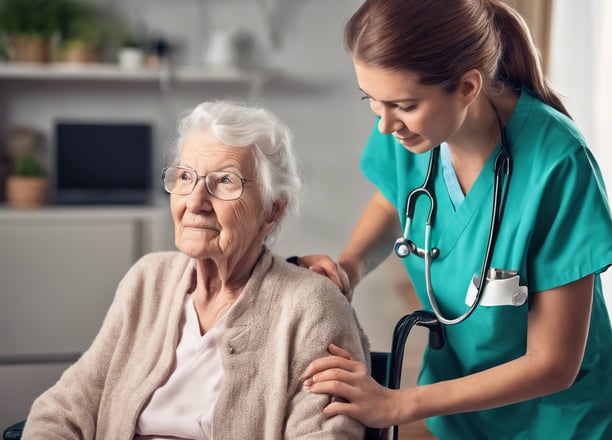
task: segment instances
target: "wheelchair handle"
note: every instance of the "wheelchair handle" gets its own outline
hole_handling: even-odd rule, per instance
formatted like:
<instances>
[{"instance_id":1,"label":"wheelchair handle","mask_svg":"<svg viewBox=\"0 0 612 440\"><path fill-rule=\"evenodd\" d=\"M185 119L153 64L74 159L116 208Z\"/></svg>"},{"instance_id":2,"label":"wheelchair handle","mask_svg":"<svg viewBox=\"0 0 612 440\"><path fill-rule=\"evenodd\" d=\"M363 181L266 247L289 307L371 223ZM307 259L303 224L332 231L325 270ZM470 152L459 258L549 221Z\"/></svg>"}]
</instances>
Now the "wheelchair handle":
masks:
<instances>
[{"instance_id":1,"label":"wheelchair handle","mask_svg":"<svg viewBox=\"0 0 612 440\"><path fill-rule=\"evenodd\" d=\"M438 320L433 312L423 310L419 310L406 315L399 320L395 327L393 335L388 387L395 390L399 389L401 380L401 373L405 347L407 338L412 328L416 325L426 327L429 331L429 344L432 349L441 349L445 343L444 327ZM398 426L393 426L393 439L397 440L398 430Z\"/></svg>"},{"instance_id":2,"label":"wheelchair handle","mask_svg":"<svg viewBox=\"0 0 612 440\"><path fill-rule=\"evenodd\" d=\"M416 325L428 328L429 332L429 344L432 349L441 349L445 343L444 328L432 312L424 310L419 310L406 315L399 320L395 327L393 335L391 355L389 384L389 388L394 389L399 389L401 378L401 371L407 337L414 326Z\"/></svg>"}]
</instances>

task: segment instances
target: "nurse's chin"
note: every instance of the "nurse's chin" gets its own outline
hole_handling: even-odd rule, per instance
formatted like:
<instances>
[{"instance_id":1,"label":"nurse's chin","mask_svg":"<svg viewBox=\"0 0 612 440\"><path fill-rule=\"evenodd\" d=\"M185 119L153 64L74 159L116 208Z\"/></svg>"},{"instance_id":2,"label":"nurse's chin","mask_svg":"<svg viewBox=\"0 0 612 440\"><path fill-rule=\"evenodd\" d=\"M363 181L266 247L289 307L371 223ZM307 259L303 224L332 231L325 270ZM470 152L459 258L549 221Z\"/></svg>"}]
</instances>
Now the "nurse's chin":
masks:
<instances>
[{"instance_id":1,"label":"nurse's chin","mask_svg":"<svg viewBox=\"0 0 612 440\"><path fill-rule=\"evenodd\" d=\"M422 143L415 146L407 147L409 146L404 146L405 149L410 152L414 154L421 154L426 153L434 149L437 145L433 146L430 144L426 142L422 142Z\"/></svg>"},{"instance_id":2,"label":"nurse's chin","mask_svg":"<svg viewBox=\"0 0 612 440\"><path fill-rule=\"evenodd\" d=\"M434 146L430 145L432 144L419 135L415 135L407 138L403 138L395 137L396 141L401 144L404 148L412 153L419 154L427 152L431 150Z\"/></svg>"}]
</instances>

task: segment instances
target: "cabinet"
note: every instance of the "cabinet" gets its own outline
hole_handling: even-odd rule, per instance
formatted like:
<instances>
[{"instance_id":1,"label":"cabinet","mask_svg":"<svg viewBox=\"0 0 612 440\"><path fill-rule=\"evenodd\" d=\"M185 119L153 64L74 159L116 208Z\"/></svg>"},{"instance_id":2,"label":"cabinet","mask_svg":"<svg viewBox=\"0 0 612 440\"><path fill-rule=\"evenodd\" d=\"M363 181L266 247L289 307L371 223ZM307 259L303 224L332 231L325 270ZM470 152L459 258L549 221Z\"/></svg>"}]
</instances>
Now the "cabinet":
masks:
<instances>
[{"instance_id":1,"label":"cabinet","mask_svg":"<svg viewBox=\"0 0 612 440\"><path fill-rule=\"evenodd\" d=\"M0 207L0 393L3 397L0 401L0 428L25 417L33 399L58 379L62 371L88 347L100 326L113 297L117 284L137 258L148 252L170 248L168 233L171 220L168 206L53 207L23 211Z\"/></svg>"}]
</instances>

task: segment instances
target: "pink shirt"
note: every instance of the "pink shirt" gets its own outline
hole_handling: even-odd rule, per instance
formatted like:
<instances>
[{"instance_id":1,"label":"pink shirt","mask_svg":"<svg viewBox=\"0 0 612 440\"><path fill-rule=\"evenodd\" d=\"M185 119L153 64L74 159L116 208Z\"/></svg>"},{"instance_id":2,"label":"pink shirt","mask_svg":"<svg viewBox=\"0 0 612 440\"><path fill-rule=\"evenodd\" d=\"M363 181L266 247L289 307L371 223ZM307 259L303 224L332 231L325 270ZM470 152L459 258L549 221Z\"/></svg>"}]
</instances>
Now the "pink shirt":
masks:
<instances>
[{"instance_id":1,"label":"pink shirt","mask_svg":"<svg viewBox=\"0 0 612 440\"><path fill-rule=\"evenodd\" d=\"M199 321L190 294L186 294L184 300L179 340L176 350L174 367L167 381L155 391L141 413L136 428L136 439L175 439L208 440L212 439L212 417L223 379L223 372L219 350L219 341L224 327L225 319L223 318L209 331L202 336L200 332Z\"/></svg>"}]
</instances>

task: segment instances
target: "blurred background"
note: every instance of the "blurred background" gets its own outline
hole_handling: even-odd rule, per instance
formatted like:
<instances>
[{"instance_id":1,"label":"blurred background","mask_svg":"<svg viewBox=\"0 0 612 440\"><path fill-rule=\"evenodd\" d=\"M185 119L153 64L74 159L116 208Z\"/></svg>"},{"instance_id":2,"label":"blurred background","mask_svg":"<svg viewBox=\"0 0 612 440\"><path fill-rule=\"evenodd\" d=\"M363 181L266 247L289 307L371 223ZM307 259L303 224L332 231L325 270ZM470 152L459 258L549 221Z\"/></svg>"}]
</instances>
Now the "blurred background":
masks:
<instances>
[{"instance_id":1,"label":"blurred background","mask_svg":"<svg viewBox=\"0 0 612 440\"><path fill-rule=\"evenodd\" d=\"M160 169L167 164L166 147L172 139L179 115L205 99L232 98L266 106L292 127L305 186L300 214L286 220L274 250L283 256L322 252L337 257L374 188L359 173L359 155L374 121L366 103L361 102L349 57L343 49L342 26L362 2L357 0L0 0L0 395L0 428L24 417L33 398L49 386L92 340L112 299L116 284L135 260L147 252L174 248L168 200L160 185ZM547 72L591 146L611 188L612 100L612 2L601 0L518 0L513 2L526 17L541 50ZM388 351L395 322L403 315L419 307L399 260L391 258L362 282L355 293L354 306L374 350ZM424 340L419 334L407 352L406 384L413 382ZM609 274L605 277L608 300L612 291Z\"/></svg>"}]
</instances>

